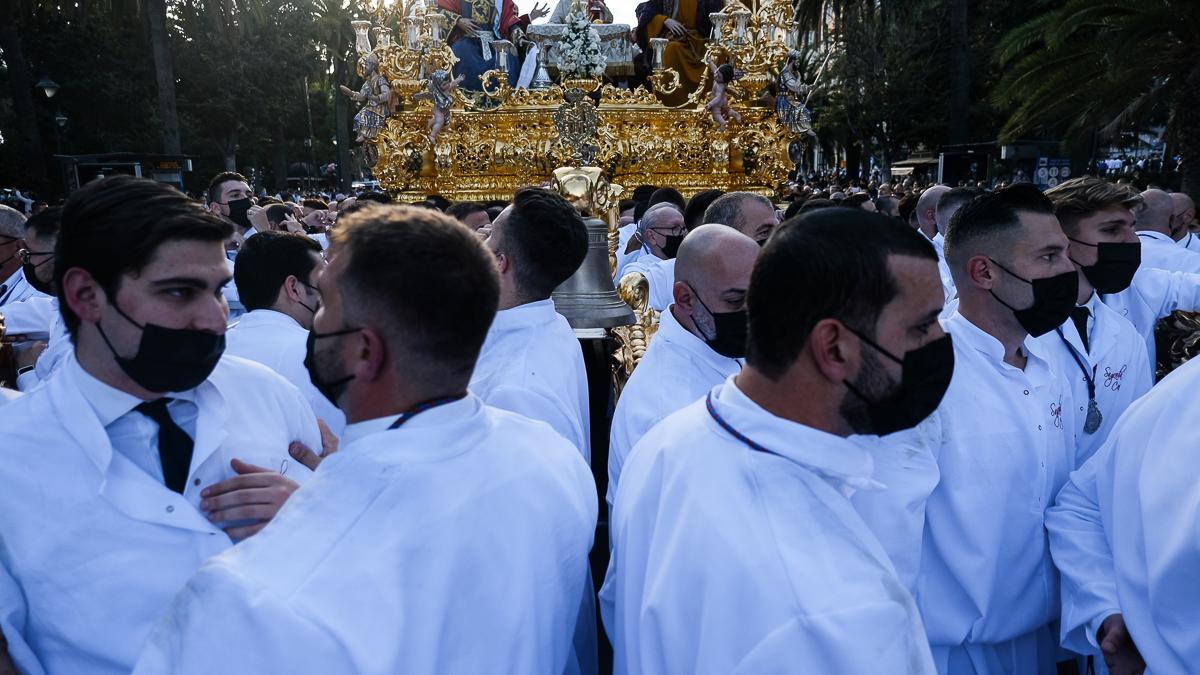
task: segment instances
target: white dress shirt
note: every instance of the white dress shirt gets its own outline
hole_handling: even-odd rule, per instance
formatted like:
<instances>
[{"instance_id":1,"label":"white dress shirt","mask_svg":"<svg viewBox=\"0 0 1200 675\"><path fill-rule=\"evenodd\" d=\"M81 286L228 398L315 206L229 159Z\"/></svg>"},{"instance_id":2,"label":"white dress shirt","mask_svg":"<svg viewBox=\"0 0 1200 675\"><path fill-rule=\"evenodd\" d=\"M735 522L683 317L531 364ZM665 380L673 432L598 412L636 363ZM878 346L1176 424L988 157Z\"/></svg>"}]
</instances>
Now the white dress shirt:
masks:
<instances>
[{"instance_id":1,"label":"white dress shirt","mask_svg":"<svg viewBox=\"0 0 1200 675\"><path fill-rule=\"evenodd\" d=\"M661 314L659 327L643 357L625 386L616 404L610 431L607 501L611 509L622 469L630 450L653 426L671 414L705 395L715 386L738 372L741 366L739 361L717 354L702 340L683 327L674 317L672 306Z\"/></svg>"},{"instance_id":2,"label":"white dress shirt","mask_svg":"<svg viewBox=\"0 0 1200 675\"><path fill-rule=\"evenodd\" d=\"M1075 408L1076 436L1076 457L1072 469L1079 467L1098 449L1128 406L1146 393L1153 384L1153 376L1145 350L1145 342L1129 321L1104 304L1093 294L1086 305L1089 310L1089 350L1085 346L1073 321L1069 320L1059 328L1038 338L1057 361L1057 369L1066 375L1071 385ZM1092 434L1085 431L1089 402L1088 377L1093 379L1096 402L1102 418L1100 426Z\"/></svg>"},{"instance_id":3,"label":"white dress shirt","mask_svg":"<svg viewBox=\"0 0 1200 675\"><path fill-rule=\"evenodd\" d=\"M34 369L18 376L18 388L23 391L30 391L39 386L52 375L63 362L65 358L73 352L73 344L59 310L59 300L53 296L49 301L52 312L52 316L47 344L42 353L38 358Z\"/></svg>"},{"instance_id":4,"label":"white dress shirt","mask_svg":"<svg viewBox=\"0 0 1200 675\"><path fill-rule=\"evenodd\" d=\"M309 332L294 319L286 314L268 309L257 309L244 315L226 332L226 353L263 364L286 379L304 395L318 418L324 421L334 435L340 437L345 426L345 414L316 389L304 364L306 353L306 343Z\"/></svg>"},{"instance_id":5,"label":"white dress shirt","mask_svg":"<svg viewBox=\"0 0 1200 675\"><path fill-rule=\"evenodd\" d=\"M627 265L624 274L628 274L635 271L644 275L647 279L649 287L649 306L660 313L673 303L673 294L675 259L661 259L651 255L647 255Z\"/></svg>"},{"instance_id":6,"label":"white dress shirt","mask_svg":"<svg viewBox=\"0 0 1200 675\"><path fill-rule=\"evenodd\" d=\"M312 413L295 388L259 364L225 356L209 378L193 391L170 395L187 403L175 403L168 410L195 440L190 470L183 495L164 486L157 451L157 425L131 409L141 401L89 376L71 354L47 384L0 409L0 438L4 439L4 460L0 465L0 624L19 668L28 672L108 674L129 673L154 621L205 559L231 546L230 538L198 509L202 489L234 475L230 462L234 457L302 482L310 472L288 458L287 445L296 440L319 447L320 439Z\"/></svg>"},{"instance_id":7,"label":"white dress shirt","mask_svg":"<svg viewBox=\"0 0 1200 675\"><path fill-rule=\"evenodd\" d=\"M1200 236L1197 236L1194 232L1190 232L1176 243L1186 249L1196 252L1200 252Z\"/></svg>"},{"instance_id":8,"label":"white dress shirt","mask_svg":"<svg viewBox=\"0 0 1200 675\"><path fill-rule=\"evenodd\" d=\"M635 447L624 469L613 514L614 549L600 597L605 626L613 643L615 673L933 673L928 643L914 600L897 577L886 554L851 505L848 496L858 489L873 488L871 456L854 442L773 416L738 391L733 377L712 389L712 405L731 427L771 451L755 451L720 426L700 399L657 424Z\"/></svg>"},{"instance_id":9,"label":"white dress shirt","mask_svg":"<svg viewBox=\"0 0 1200 675\"><path fill-rule=\"evenodd\" d=\"M933 447L941 480L928 499L917 595L939 673L1016 674L1054 672L1056 642L1048 626L1059 614L1058 575L1051 561L1044 526L1044 514L1073 467L1076 428L1070 385L1040 341L1026 338L1023 348L1028 360L1024 371L1003 362L1003 344L957 313L943 324L954 340L955 368L950 386L937 412L941 435Z\"/></svg>"},{"instance_id":10,"label":"white dress shirt","mask_svg":"<svg viewBox=\"0 0 1200 675\"><path fill-rule=\"evenodd\" d=\"M1180 246L1169 236L1153 230L1139 230L1137 234L1141 242L1141 258L1142 266L1170 271L1200 273L1200 254Z\"/></svg>"},{"instance_id":11,"label":"white dress shirt","mask_svg":"<svg viewBox=\"0 0 1200 675\"><path fill-rule=\"evenodd\" d=\"M292 497L270 525L259 534L203 565L156 627L134 672L154 675L225 672L288 673L562 673L568 664L572 633L585 585L597 506L591 471L569 444L545 426L485 405L474 395L418 414L396 430L387 430L395 416L347 426L343 449L326 459L313 479Z\"/></svg>"},{"instance_id":12,"label":"white dress shirt","mask_svg":"<svg viewBox=\"0 0 1200 675\"><path fill-rule=\"evenodd\" d=\"M1073 474L1046 519L1055 560L1062 573L1062 632L1065 646L1081 653L1100 654L1095 635L1105 617L1119 612L1147 665L1147 673L1176 675L1196 672L1200 659L1200 642L1196 628L1196 607L1200 597L1197 572L1200 567L1200 540L1194 535L1200 527L1200 464L1196 460L1195 423L1188 414L1180 414L1179 402L1192 400L1200 383L1200 360L1191 360L1172 373L1144 397L1132 405L1091 460Z\"/></svg>"},{"instance_id":13,"label":"white dress shirt","mask_svg":"<svg viewBox=\"0 0 1200 675\"><path fill-rule=\"evenodd\" d=\"M546 423L578 448L585 460L590 461L590 422L587 381L581 346L565 318L556 313L552 300L546 299L499 311L487 334L469 388L489 405L514 412Z\"/></svg>"},{"instance_id":14,"label":"white dress shirt","mask_svg":"<svg viewBox=\"0 0 1200 675\"><path fill-rule=\"evenodd\" d=\"M938 258L938 262L939 276L942 283L945 299L948 301L957 296L957 291L944 252L944 236L939 232L932 238L927 238L933 246ZM924 234L918 227L917 231L924 235Z\"/></svg>"},{"instance_id":15,"label":"white dress shirt","mask_svg":"<svg viewBox=\"0 0 1200 675\"><path fill-rule=\"evenodd\" d=\"M18 268L9 278L0 282L0 313L7 315L13 304L18 303L34 296L49 297L33 288L26 279L23 268ZM8 332L14 334L18 332L9 321ZM19 332L32 332L34 331L22 330Z\"/></svg>"},{"instance_id":16,"label":"white dress shirt","mask_svg":"<svg viewBox=\"0 0 1200 675\"><path fill-rule=\"evenodd\" d=\"M1172 272L1143 265L1135 275L1129 288L1119 293L1099 296L1101 301L1129 321L1145 341L1151 374L1156 372L1156 350L1154 330L1158 321L1176 310L1193 311L1200 309L1200 274Z\"/></svg>"},{"instance_id":17,"label":"white dress shirt","mask_svg":"<svg viewBox=\"0 0 1200 675\"><path fill-rule=\"evenodd\" d=\"M15 400L20 397L22 392L6 388L0 387L0 407Z\"/></svg>"}]
</instances>

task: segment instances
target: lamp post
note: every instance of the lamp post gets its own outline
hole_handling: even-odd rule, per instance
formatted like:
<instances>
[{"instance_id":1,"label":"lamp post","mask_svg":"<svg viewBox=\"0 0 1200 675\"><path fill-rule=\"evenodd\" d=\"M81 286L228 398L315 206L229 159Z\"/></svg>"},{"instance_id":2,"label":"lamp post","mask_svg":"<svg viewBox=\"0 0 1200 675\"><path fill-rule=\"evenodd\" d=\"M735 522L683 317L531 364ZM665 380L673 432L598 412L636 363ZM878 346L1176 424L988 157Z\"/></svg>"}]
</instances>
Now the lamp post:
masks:
<instances>
[{"instance_id":1,"label":"lamp post","mask_svg":"<svg viewBox=\"0 0 1200 675\"><path fill-rule=\"evenodd\" d=\"M47 99L52 99L59 89L59 85L44 74L35 86L43 91Z\"/></svg>"}]
</instances>

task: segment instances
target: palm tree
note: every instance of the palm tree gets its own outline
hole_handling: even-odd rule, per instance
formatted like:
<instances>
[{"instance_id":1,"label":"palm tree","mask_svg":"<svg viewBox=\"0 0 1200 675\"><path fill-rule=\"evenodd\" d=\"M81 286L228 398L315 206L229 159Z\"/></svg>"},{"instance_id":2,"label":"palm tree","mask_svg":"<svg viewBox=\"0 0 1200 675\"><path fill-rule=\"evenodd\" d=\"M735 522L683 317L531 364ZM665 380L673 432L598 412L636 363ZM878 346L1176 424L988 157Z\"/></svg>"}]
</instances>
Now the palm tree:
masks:
<instances>
[{"instance_id":1,"label":"palm tree","mask_svg":"<svg viewBox=\"0 0 1200 675\"><path fill-rule=\"evenodd\" d=\"M1013 110L1000 136L1007 140L1036 131L1065 129L1069 140L1084 140L1096 132L1109 139L1121 130L1156 118L1166 120L1168 140L1174 143L1182 159L1185 192L1200 198L1200 82L1200 60L1195 57L1194 40L1200 33L1200 4L1194 0L1070 0L1011 31L999 44L995 60L1008 69L996 88L995 103Z\"/></svg>"}]
</instances>

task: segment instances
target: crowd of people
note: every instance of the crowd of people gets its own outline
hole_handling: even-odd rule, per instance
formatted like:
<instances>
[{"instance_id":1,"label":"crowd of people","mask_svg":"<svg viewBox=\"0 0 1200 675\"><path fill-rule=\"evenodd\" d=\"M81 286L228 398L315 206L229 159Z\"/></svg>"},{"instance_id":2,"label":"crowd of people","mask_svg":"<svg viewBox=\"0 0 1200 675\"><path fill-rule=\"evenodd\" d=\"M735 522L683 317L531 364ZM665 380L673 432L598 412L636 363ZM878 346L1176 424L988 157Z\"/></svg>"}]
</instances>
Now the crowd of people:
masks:
<instances>
[{"instance_id":1,"label":"crowd of people","mask_svg":"<svg viewBox=\"0 0 1200 675\"><path fill-rule=\"evenodd\" d=\"M37 214L0 206L0 306L16 365L0 404L0 673L597 673L604 634L617 673L880 673L1003 674L1196 672L1200 651L1192 621L1200 568L1193 433L1181 408L1200 385L1200 365L1189 363L1155 384L1155 324L1175 310L1200 311L1200 237L1190 196L1081 176L1042 192L1030 183L958 186L806 179L781 203L756 193L641 186L620 203L616 279L641 273L660 322L644 356L603 417L593 417L583 350L552 294L581 268L588 251L587 214L551 190L529 186L502 202L395 202L386 194L256 196L242 175L225 172L196 199L151 180L122 176L98 179ZM594 580L588 555L609 548L605 578ZM595 427L610 429L606 454L592 447Z\"/></svg>"}]
</instances>

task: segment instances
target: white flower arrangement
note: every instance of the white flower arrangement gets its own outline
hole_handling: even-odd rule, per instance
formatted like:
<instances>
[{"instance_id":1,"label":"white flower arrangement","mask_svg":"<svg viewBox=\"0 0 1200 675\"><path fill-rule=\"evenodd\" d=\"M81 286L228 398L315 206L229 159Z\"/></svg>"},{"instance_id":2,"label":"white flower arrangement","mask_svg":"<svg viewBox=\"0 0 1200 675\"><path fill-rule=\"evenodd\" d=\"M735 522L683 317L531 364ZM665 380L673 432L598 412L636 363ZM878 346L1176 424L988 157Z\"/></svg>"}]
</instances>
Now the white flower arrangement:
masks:
<instances>
[{"instance_id":1,"label":"white flower arrangement","mask_svg":"<svg viewBox=\"0 0 1200 675\"><path fill-rule=\"evenodd\" d=\"M560 43L558 65L562 78L579 77L598 77L604 75L606 68L606 58L602 53L599 33L594 29L583 13L572 13L568 18L566 30Z\"/></svg>"}]
</instances>

